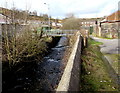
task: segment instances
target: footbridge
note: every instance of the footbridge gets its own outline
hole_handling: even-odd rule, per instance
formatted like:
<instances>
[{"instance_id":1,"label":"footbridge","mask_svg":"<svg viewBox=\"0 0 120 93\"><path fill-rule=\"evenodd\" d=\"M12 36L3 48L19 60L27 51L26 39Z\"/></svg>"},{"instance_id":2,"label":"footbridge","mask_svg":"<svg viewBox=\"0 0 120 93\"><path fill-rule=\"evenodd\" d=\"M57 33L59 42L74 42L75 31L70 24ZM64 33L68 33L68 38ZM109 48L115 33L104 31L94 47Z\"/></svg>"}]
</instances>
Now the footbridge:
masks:
<instances>
[{"instance_id":1,"label":"footbridge","mask_svg":"<svg viewBox=\"0 0 120 93\"><path fill-rule=\"evenodd\" d=\"M66 36L73 35L80 30L47 30L44 32L44 36Z\"/></svg>"}]
</instances>

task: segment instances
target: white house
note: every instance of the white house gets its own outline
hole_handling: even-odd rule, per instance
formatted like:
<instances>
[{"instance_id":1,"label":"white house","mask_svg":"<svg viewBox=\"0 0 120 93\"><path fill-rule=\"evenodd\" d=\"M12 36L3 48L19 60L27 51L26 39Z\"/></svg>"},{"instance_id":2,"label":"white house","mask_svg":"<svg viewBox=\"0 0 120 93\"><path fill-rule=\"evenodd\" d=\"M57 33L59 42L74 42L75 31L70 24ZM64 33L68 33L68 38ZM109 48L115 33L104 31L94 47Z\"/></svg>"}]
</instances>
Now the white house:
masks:
<instances>
[{"instance_id":1,"label":"white house","mask_svg":"<svg viewBox=\"0 0 120 93\"><path fill-rule=\"evenodd\" d=\"M6 22L7 22L8 25L10 23L10 18L8 18L6 19L6 16L3 15L2 14L0 14L0 24L6 24ZM7 20L7 21L6 21Z\"/></svg>"}]
</instances>

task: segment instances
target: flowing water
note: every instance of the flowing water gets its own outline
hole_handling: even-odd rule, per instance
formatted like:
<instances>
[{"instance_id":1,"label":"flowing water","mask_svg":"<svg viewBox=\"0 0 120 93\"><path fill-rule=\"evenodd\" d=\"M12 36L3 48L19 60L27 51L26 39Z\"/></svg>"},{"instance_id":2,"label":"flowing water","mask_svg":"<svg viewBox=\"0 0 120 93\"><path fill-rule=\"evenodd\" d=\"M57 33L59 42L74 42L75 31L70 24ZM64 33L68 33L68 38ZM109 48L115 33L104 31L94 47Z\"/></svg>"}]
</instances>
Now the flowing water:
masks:
<instances>
[{"instance_id":1,"label":"flowing water","mask_svg":"<svg viewBox=\"0 0 120 93\"><path fill-rule=\"evenodd\" d=\"M37 75L37 81L35 91L36 92L34 93L39 92L54 91L58 84L62 73L63 72L62 65L62 59L64 55L64 52L67 46L67 39L66 37L62 37L59 42L57 46L53 48L52 49L51 53L45 57L43 58L42 63L40 63L38 64Z\"/></svg>"}]
</instances>

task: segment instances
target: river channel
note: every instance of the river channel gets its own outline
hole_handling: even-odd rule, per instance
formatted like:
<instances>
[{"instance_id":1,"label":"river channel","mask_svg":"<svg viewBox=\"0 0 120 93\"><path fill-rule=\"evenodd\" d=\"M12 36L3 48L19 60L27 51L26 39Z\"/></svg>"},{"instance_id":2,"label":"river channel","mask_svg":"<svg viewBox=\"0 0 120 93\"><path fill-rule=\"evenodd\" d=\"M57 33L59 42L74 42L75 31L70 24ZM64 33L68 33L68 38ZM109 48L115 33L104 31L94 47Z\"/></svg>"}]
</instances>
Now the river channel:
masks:
<instances>
[{"instance_id":1,"label":"river channel","mask_svg":"<svg viewBox=\"0 0 120 93\"><path fill-rule=\"evenodd\" d=\"M57 45L53 48L51 48L50 53L45 56L40 62L37 62L37 64L32 70L32 68L28 70L31 70L30 73L26 71L25 75L21 76L23 75L17 75L9 73L8 76L10 75L13 77L10 77L9 81L4 81L3 79L3 92L1 93L42 93L50 91L48 92L54 92L57 87L57 85L58 85L64 69L63 68L63 62L62 58L63 60L65 50L68 46L68 38L66 37L61 37ZM28 74L30 75L27 75Z\"/></svg>"}]
</instances>

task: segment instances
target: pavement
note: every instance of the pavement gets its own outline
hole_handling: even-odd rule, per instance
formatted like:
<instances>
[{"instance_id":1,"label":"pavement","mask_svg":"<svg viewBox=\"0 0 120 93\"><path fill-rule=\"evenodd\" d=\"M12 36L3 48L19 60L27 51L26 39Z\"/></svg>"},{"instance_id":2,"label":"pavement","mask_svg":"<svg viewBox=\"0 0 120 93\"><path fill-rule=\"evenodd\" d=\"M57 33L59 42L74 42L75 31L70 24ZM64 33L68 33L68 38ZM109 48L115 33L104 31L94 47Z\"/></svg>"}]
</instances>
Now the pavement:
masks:
<instances>
[{"instance_id":1,"label":"pavement","mask_svg":"<svg viewBox=\"0 0 120 93\"><path fill-rule=\"evenodd\" d=\"M105 39L91 36L90 37L96 41L101 42L104 44L100 45L99 44L100 50L103 54L105 57L109 62L111 64L114 62L115 58L111 58L111 55L114 54L119 54L120 47L118 43L119 41L119 39Z\"/></svg>"},{"instance_id":2,"label":"pavement","mask_svg":"<svg viewBox=\"0 0 120 93\"><path fill-rule=\"evenodd\" d=\"M118 41L120 40L116 39L105 39L91 36L90 37L96 41L104 43L102 44L104 45L100 45L100 49L101 47L100 51L104 54L118 54L118 50L120 49L120 46L118 46Z\"/></svg>"}]
</instances>

